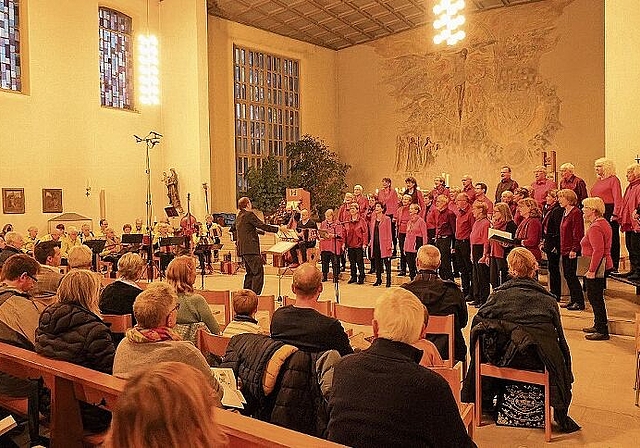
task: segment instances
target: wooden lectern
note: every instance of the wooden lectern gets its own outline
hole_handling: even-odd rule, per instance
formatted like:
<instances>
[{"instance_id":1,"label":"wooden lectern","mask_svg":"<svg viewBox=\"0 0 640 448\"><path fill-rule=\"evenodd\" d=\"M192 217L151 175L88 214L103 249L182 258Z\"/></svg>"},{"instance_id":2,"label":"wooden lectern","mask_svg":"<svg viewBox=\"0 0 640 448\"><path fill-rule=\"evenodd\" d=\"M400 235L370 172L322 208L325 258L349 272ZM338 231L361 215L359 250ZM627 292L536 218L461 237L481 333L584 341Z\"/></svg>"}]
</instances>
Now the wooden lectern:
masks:
<instances>
[{"instance_id":1,"label":"wooden lectern","mask_svg":"<svg viewBox=\"0 0 640 448\"><path fill-rule=\"evenodd\" d=\"M310 204L310 193L302 188L286 188L286 198L287 204L293 201L299 201L300 205L299 208L300 210L305 209L309 210L311 213Z\"/></svg>"}]
</instances>

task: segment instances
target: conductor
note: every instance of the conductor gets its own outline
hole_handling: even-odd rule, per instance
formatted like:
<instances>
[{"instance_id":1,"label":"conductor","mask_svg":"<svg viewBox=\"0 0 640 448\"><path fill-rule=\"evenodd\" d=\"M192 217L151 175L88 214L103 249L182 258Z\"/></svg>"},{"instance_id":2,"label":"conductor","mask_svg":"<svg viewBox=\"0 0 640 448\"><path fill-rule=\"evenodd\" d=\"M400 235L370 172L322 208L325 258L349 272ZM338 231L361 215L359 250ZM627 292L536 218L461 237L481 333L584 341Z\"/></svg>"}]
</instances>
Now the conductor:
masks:
<instances>
[{"instance_id":1,"label":"conductor","mask_svg":"<svg viewBox=\"0 0 640 448\"><path fill-rule=\"evenodd\" d=\"M260 296L264 282L264 270L261 255L258 233L270 232L275 233L281 229L277 226L266 224L258 218L252 210L252 205L249 197L243 197L238 200L238 205L239 211L235 222L237 243L237 250L238 256L242 257L245 266L246 272L244 280L244 289L250 289Z\"/></svg>"}]
</instances>

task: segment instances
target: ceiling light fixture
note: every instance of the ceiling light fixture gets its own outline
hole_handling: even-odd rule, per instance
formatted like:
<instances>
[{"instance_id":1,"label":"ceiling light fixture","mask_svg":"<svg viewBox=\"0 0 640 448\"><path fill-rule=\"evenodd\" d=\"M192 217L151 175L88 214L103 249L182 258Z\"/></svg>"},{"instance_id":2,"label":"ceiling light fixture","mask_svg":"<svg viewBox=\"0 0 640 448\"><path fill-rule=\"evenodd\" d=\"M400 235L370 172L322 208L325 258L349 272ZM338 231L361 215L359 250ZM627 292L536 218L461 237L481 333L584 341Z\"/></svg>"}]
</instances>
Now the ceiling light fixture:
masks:
<instances>
[{"instance_id":1,"label":"ceiling light fixture","mask_svg":"<svg viewBox=\"0 0 640 448\"><path fill-rule=\"evenodd\" d=\"M459 28L464 24L466 20L463 14L457 14L464 9L465 5L464 0L441 0L432 8L437 17L433 24L434 29L440 30L433 38L434 43L438 45L445 41L449 45L453 45L466 37L465 31Z\"/></svg>"}]
</instances>

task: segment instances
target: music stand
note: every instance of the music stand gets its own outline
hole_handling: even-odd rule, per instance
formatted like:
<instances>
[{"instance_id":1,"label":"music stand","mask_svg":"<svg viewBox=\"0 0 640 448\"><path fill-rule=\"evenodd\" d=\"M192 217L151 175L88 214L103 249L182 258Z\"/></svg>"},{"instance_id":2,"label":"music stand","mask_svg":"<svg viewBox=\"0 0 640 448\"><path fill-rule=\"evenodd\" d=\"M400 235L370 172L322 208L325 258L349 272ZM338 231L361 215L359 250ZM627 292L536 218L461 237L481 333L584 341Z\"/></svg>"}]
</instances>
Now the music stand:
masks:
<instances>
[{"instance_id":1,"label":"music stand","mask_svg":"<svg viewBox=\"0 0 640 448\"><path fill-rule=\"evenodd\" d=\"M85 240L84 245L88 246L92 251L92 257L94 268L98 272L98 255L103 251L106 244L106 240L98 239L93 240Z\"/></svg>"},{"instance_id":2,"label":"music stand","mask_svg":"<svg viewBox=\"0 0 640 448\"><path fill-rule=\"evenodd\" d=\"M124 244L138 244L138 245L142 244L143 238L143 234L123 234L121 239L121 243Z\"/></svg>"},{"instance_id":3,"label":"music stand","mask_svg":"<svg viewBox=\"0 0 640 448\"><path fill-rule=\"evenodd\" d=\"M297 242L284 241L280 241L269 248L264 252L281 256L293 248L297 246ZM281 304L283 299L281 293L281 278L285 275L287 271L291 269L288 265L281 272L279 267L278 270L278 300Z\"/></svg>"},{"instance_id":4,"label":"music stand","mask_svg":"<svg viewBox=\"0 0 640 448\"><path fill-rule=\"evenodd\" d=\"M175 207L171 206L169 206L164 209L167 216L168 217L170 218L179 216L179 214Z\"/></svg>"},{"instance_id":5,"label":"music stand","mask_svg":"<svg viewBox=\"0 0 640 448\"><path fill-rule=\"evenodd\" d=\"M186 237L164 237L159 239L159 246L180 246L184 244L186 239Z\"/></svg>"}]
</instances>

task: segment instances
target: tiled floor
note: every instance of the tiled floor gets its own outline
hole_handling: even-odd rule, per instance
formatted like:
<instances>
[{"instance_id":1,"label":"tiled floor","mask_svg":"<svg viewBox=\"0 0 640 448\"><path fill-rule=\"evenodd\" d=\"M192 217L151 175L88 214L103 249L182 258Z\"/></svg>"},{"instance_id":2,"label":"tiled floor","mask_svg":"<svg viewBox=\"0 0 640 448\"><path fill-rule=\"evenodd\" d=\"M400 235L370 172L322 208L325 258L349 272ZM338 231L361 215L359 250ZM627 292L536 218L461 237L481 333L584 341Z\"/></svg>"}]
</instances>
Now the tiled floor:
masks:
<instances>
[{"instance_id":1,"label":"tiled floor","mask_svg":"<svg viewBox=\"0 0 640 448\"><path fill-rule=\"evenodd\" d=\"M475 439L479 447L515 447L604 447L619 448L640 446L640 408L634 405L634 338L627 336L612 336L609 341L586 341L580 327L590 324L592 316L588 311L574 314L563 309L563 320L572 324L565 324L565 331L572 353L574 378L573 399L570 414L583 428L574 434L561 434L554 431L551 445L545 443L543 430L498 427L493 423L477 428ZM610 316L623 319L633 319L633 313L640 312L640 307L635 301L635 293L631 286L612 283L612 298L608 302ZM376 298L386 288L367 285L350 285L342 281L339 288L341 303L359 306L373 306ZM206 289L238 289L242 287L243 271L234 276L216 274L205 278ZM266 275L263 294L278 294L278 276ZM325 282L321 299L328 300L335 297L334 284ZM291 276L285 276L280 281L281 294L291 295ZM470 307L470 315L475 314L475 309Z\"/></svg>"}]
</instances>

